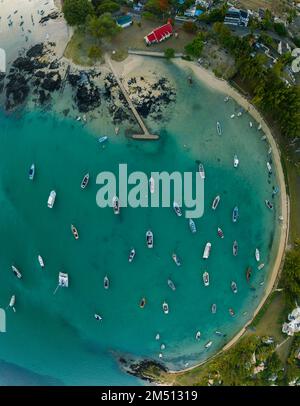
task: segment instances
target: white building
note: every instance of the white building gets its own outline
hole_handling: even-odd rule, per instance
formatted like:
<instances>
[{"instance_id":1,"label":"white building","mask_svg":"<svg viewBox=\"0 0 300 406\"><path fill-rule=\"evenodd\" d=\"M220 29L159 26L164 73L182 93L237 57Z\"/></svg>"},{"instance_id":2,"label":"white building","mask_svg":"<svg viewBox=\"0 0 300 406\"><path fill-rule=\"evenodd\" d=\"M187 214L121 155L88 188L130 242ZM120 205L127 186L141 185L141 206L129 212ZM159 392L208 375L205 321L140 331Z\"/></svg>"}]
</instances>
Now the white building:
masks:
<instances>
[{"instance_id":1,"label":"white building","mask_svg":"<svg viewBox=\"0 0 300 406\"><path fill-rule=\"evenodd\" d=\"M300 307L296 307L288 316L289 323L284 323L282 327L282 332L288 334L286 335L292 336L296 333L300 332Z\"/></svg>"}]
</instances>

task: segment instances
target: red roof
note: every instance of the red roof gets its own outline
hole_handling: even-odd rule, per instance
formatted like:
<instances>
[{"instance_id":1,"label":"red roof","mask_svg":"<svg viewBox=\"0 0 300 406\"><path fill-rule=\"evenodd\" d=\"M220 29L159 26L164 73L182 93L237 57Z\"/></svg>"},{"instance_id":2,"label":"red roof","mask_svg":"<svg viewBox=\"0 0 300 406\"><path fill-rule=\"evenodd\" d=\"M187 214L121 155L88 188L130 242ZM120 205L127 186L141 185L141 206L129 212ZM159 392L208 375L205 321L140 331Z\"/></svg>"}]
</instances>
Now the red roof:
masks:
<instances>
[{"instance_id":1,"label":"red roof","mask_svg":"<svg viewBox=\"0 0 300 406\"><path fill-rule=\"evenodd\" d=\"M164 38L168 37L172 34L173 28L171 24L169 23L157 28L147 35L146 38L149 43L158 42L162 41Z\"/></svg>"}]
</instances>

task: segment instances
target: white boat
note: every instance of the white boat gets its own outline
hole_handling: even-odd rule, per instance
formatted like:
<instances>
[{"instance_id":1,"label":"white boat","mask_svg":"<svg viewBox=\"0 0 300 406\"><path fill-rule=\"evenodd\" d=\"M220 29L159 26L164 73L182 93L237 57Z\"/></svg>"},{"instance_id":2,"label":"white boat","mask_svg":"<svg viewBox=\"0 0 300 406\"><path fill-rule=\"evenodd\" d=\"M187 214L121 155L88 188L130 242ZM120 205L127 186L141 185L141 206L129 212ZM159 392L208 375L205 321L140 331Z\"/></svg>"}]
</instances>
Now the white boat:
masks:
<instances>
[{"instance_id":1,"label":"white boat","mask_svg":"<svg viewBox=\"0 0 300 406\"><path fill-rule=\"evenodd\" d=\"M108 140L108 136L105 136L98 138L99 143L103 143Z\"/></svg>"},{"instance_id":2,"label":"white boat","mask_svg":"<svg viewBox=\"0 0 300 406\"><path fill-rule=\"evenodd\" d=\"M86 188L86 187L88 184L90 175L89 174L88 172L85 176L84 174L84 176L81 183L81 187L82 189Z\"/></svg>"},{"instance_id":3,"label":"white boat","mask_svg":"<svg viewBox=\"0 0 300 406\"><path fill-rule=\"evenodd\" d=\"M48 208L53 208L56 198L56 194L55 190L52 190L49 195L47 204Z\"/></svg>"},{"instance_id":4,"label":"white boat","mask_svg":"<svg viewBox=\"0 0 300 406\"><path fill-rule=\"evenodd\" d=\"M155 337L156 340L160 340L160 335L158 332Z\"/></svg>"},{"instance_id":5,"label":"white boat","mask_svg":"<svg viewBox=\"0 0 300 406\"><path fill-rule=\"evenodd\" d=\"M153 234L151 230L148 230L146 233L146 241L148 248L153 248Z\"/></svg>"},{"instance_id":6,"label":"white boat","mask_svg":"<svg viewBox=\"0 0 300 406\"><path fill-rule=\"evenodd\" d=\"M219 121L217 121L216 126L218 135L222 135L222 130L221 125Z\"/></svg>"},{"instance_id":7,"label":"white boat","mask_svg":"<svg viewBox=\"0 0 300 406\"><path fill-rule=\"evenodd\" d=\"M260 270L264 268L265 264L264 263L260 263L262 264L258 265L257 269Z\"/></svg>"},{"instance_id":8,"label":"white boat","mask_svg":"<svg viewBox=\"0 0 300 406\"><path fill-rule=\"evenodd\" d=\"M203 259L208 259L211 251L211 243L209 242L207 242L204 249L203 255Z\"/></svg>"},{"instance_id":9,"label":"white boat","mask_svg":"<svg viewBox=\"0 0 300 406\"><path fill-rule=\"evenodd\" d=\"M196 231L197 231L195 222L190 218L189 221L189 226L192 233L196 233Z\"/></svg>"},{"instance_id":10,"label":"white boat","mask_svg":"<svg viewBox=\"0 0 300 406\"><path fill-rule=\"evenodd\" d=\"M237 285L235 281L232 281L231 284L231 288L234 294L236 294L238 290L237 289Z\"/></svg>"},{"instance_id":11,"label":"white boat","mask_svg":"<svg viewBox=\"0 0 300 406\"><path fill-rule=\"evenodd\" d=\"M235 207L234 207L232 215L232 220L234 223L237 222L239 215L239 210L237 206Z\"/></svg>"},{"instance_id":12,"label":"white boat","mask_svg":"<svg viewBox=\"0 0 300 406\"><path fill-rule=\"evenodd\" d=\"M132 248L129 254L128 260L130 264L132 262L134 258L136 253L134 248Z\"/></svg>"},{"instance_id":13,"label":"white boat","mask_svg":"<svg viewBox=\"0 0 300 406\"><path fill-rule=\"evenodd\" d=\"M199 340L201 336L201 332L199 331L197 331L195 336L196 340Z\"/></svg>"},{"instance_id":14,"label":"white boat","mask_svg":"<svg viewBox=\"0 0 300 406\"><path fill-rule=\"evenodd\" d=\"M15 295L12 295L8 306L7 305L7 309L8 307L12 308L13 311L16 312L16 310L14 306L15 304L15 299L16 301Z\"/></svg>"},{"instance_id":15,"label":"white boat","mask_svg":"<svg viewBox=\"0 0 300 406\"><path fill-rule=\"evenodd\" d=\"M79 234L77 229L72 223L71 225L71 231L75 239L78 240L79 238Z\"/></svg>"},{"instance_id":16,"label":"white boat","mask_svg":"<svg viewBox=\"0 0 300 406\"><path fill-rule=\"evenodd\" d=\"M180 207L178 203L174 201L173 204L173 208L177 216L182 216L182 212Z\"/></svg>"},{"instance_id":17,"label":"white boat","mask_svg":"<svg viewBox=\"0 0 300 406\"><path fill-rule=\"evenodd\" d=\"M33 180L34 179L35 171L35 166L36 165L32 164L29 170L29 173L28 177L29 175L29 180Z\"/></svg>"},{"instance_id":18,"label":"white boat","mask_svg":"<svg viewBox=\"0 0 300 406\"><path fill-rule=\"evenodd\" d=\"M267 165L267 169L270 175L271 173L272 175L272 168L270 163L268 162L265 164Z\"/></svg>"},{"instance_id":19,"label":"white boat","mask_svg":"<svg viewBox=\"0 0 300 406\"><path fill-rule=\"evenodd\" d=\"M173 261L174 261L177 266L181 266L181 263L179 258L176 253L173 253L172 256Z\"/></svg>"},{"instance_id":20,"label":"white boat","mask_svg":"<svg viewBox=\"0 0 300 406\"><path fill-rule=\"evenodd\" d=\"M13 272L17 278L21 279L22 278L22 274L21 273L16 267L12 265L11 267Z\"/></svg>"},{"instance_id":21,"label":"white boat","mask_svg":"<svg viewBox=\"0 0 300 406\"><path fill-rule=\"evenodd\" d=\"M265 200L265 203L267 207L271 210L273 209L273 205L269 200Z\"/></svg>"},{"instance_id":22,"label":"white boat","mask_svg":"<svg viewBox=\"0 0 300 406\"><path fill-rule=\"evenodd\" d=\"M206 270L203 274L203 280L204 286L209 286L209 274Z\"/></svg>"},{"instance_id":23,"label":"white boat","mask_svg":"<svg viewBox=\"0 0 300 406\"><path fill-rule=\"evenodd\" d=\"M217 195L214 199L212 205L212 209L215 210L216 210L217 207L220 201L220 195Z\"/></svg>"},{"instance_id":24,"label":"white boat","mask_svg":"<svg viewBox=\"0 0 300 406\"><path fill-rule=\"evenodd\" d=\"M235 153L234 157L233 164L235 168L237 168L239 164L239 160L237 155Z\"/></svg>"},{"instance_id":25,"label":"white boat","mask_svg":"<svg viewBox=\"0 0 300 406\"><path fill-rule=\"evenodd\" d=\"M198 169L200 174L200 177L203 179L205 179L205 172L204 167L202 163L199 163Z\"/></svg>"},{"instance_id":26,"label":"white boat","mask_svg":"<svg viewBox=\"0 0 300 406\"><path fill-rule=\"evenodd\" d=\"M169 280L167 282L169 287L174 291L176 290L176 289L175 285L171 279L167 279Z\"/></svg>"},{"instance_id":27,"label":"white boat","mask_svg":"<svg viewBox=\"0 0 300 406\"><path fill-rule=\"evenodd\" d=\"M257 262L261 261L260 260L260 252L257 247L255 250L255 257Z\"/></svg>"},{"instance_id":28,"label":"white boat","mask_svg":"<svg viewBox=\"0 0 300 406\"><path fill-rule=\"evenodd\" d=\"M262 127L261 123L259 123L258 128L259 132L260 131Z\"/></svg>"},{"instance_id":29,"label":"white boat","mask_svg":"<svg viewBox=\"0 0 300 406\"><path fill-rule=\"evenodd\" d=\"M239 111L237 114L238 117L241 117L242 115L242 111Z\"/></svg>"},{"instance_id":30,"label":"white boat","mask_svg":"<svg viewBox=\"0 0 300 406\"><path fill-rule=\"evenodd\" d=\"M212 304L211 309L212 314L215 314L217 310L217 306L214 302L214 304Z\"/></svg>"},{"instance_id":31,"label":"white boat","mask_svg":"<svg viewBox=\"0 0 300 406\"><path fill-rule=\"evenodd\" d=\"M44 261L41 255L38 255L38 261L42 269L43 267L44 269L45 264L44 266Z\"/></svg>"},{"instance_id":32,"label":"white boat","mask_svg":"<svg viewBox=\"0 0 300 406\"><path fill-rule=\"evenodd\" d=\"M169 313L169 307L167 303L165 302L164 301L162 305L163 311L166 315L167 314Z\"/></svg>"},{"instance_id":33,"label":"white boat","mask_svg":"<svg viewBox=\"0 0 300 406\"><path fill-rule=\"evenodd\" d=\"M153 194L155 191L155 182L153 177L151 176L149 180L150 193Z\"/></svg>"},{"instance_id":34,"label":"white boat","mask_svg":"<svg viewBox=\"0 0 300 406\"><path fill-rule=\"evenodd\" d=\"M206 349L210 348L213 342L211 341L210 341L206 343L205 346Z\"/></svg>"},{"instance_id":35,"label":"white boat","mask_svg":"<svg viewBox=\"0 0 300 406\"><path fill-rule=\"evenodd\" d=\"M146 299L144 296L140 301L139 306L140 308L144 308L146 304Z\"/></svg>"},{"instance_id":36,"label":"white boat","mask_svg":"<svg viewBox=\"0 0 300 406\"><path fill-rule=\"evenodd\" d=\"M99 314L95 313L94 316L96 320L101 321L102 321L102 318Z\"/></svg>"},{"instance_id":37,"label":"white boat","mask_svg":"<svg viewBox=\"0 0 300 406\"><path fill-rule=\"evenodd\" d=\"M224 102L228 102L229 100L229 96L227 96L224 98Z\"/></svg>"},{"instance_id":38,"label":"white boat","mask_svg":"<svg viewBox=\"0 0 300 406\"><path fill-rule=\"evenodd\" d=\"M120 213L120 209L119 200L117 196L115 196L112 198L112 202L114 213L115 215L116 213L116 215Z\"/></svg>"},{"instance_id":39,"label":"white boat","mask_svg":"<svg viewBox=\"0 0 300 406\"><path fill-rule=\"evenodd\" d=\"M253 124L250 120L249 125L251 129L253 126Z\"/></svg>"},{"instance_id":40,"label":"white boat","mask_svg":"<svg viewBox=\"0 0 300 406\"><path fill-rule=\"evenodd\" d=\"M224 238L224 234L221 228L218 227L217 232L220 238L223 239Z\"/></svg>"},{"instance_id":41,"label":"white boat","mask_svg":"<svg viewBox=\"0 0 300 406\"><path fill-rule=\"evenodd\" d=\"M108 289L110 284L109 279L106 275L104 278L104 283L103 281L104 285L104 289Z\"/></svg>"},{"instance_id":42,"label":"white boat","mask_svg":"<svg viewBox=\"0 0 300 406\"><path fill-rule=\"evenodd\" d=\"M56 288L53 293L54 296L58 289L58 288L62 287L63 288L68 288L69 284L69 280L68 275L67 273L59 272L58 279L58 284Z\"/></svg>"},{"instance_id":43,"label":"white boat","mask_svg":"<svg viewBox=\"0 0 300 406\"><path fill-rule=\"evenodd\" d=\"M235 116L235 114L232 114L230 117L232 120Z\"/></svg>"},{"instance_id":44,"label":"white boat","mask_svg":"<svg viewBox=\"0 0 300 406\"><path fill-rule=\"evenodd\" d=\"M237 256L238 252L238 244L236 240L233 242L233 255L236 256Z\"/></svg>"}]
</instances>

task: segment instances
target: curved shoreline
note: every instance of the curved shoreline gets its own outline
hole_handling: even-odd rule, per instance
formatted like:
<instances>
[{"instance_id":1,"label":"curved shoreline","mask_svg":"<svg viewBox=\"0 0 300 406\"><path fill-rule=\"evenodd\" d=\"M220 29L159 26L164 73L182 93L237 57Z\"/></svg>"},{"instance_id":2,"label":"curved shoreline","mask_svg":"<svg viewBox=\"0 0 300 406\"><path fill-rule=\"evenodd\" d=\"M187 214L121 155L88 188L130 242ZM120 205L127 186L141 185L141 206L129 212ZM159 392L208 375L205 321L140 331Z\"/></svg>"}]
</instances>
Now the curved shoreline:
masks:
<instances>
[{"instance_id":1,"label":"curved shoreline","mask_svg":"<svg viewBox=\"0 0 300 406\"><path fill-rule=\"evenodd\" d=\"M289 206L289 200L286 189L285 179L281 163L280 154L280 150L274 138L270 129L264 119L256 108L242 95L226 81L218 78L211 72L193 62L192 63L184 60L174 60L174 63L180 68L190 68L196 77L209 87L231 97L241 106L259 123L261 123L262 129L272 149L274 163L275 163L280 192L280 202L281 216L283 216L283 220L279 225L281 228L276 257L273 264L273 268L264 294L259 304L251 317L244 326L226 345L215 354L203 361L190 367L178 370L169 370L168 373L178 375L192 370L210 361L230 348L244 335L250 325L265 303L270 294L276 286L279 278L284 260L285 252L288 240L289 230L289 217L290 213Z\"/></svg>"}]
</instances>

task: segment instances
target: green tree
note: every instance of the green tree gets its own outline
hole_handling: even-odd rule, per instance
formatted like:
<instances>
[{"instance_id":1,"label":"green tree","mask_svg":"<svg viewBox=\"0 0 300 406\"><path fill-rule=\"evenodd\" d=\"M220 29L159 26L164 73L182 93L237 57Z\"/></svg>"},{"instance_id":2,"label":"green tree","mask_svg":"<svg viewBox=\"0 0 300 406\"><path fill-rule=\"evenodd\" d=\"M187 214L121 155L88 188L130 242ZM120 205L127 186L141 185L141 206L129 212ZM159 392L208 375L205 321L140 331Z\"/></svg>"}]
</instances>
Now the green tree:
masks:
<instances>
[{"instance_id":1,"label":"green tree","mask_svg":"<svg viewBox=\"0 0 300 406\"><path fill-rule=\"evenodd\" d=\"M99 46L93 45L89 48L88 55L88 57L94 61L101 58L102 54L101 48Z\"/></svg>"},{"instance_id":2,"label":"green tree","mask_svg":"<svg viewBox=\"0 0 300 406\"><path fill-rule=\"evenodd\" d=\"M194 34L196 33L198 29L197 25L193 22L189 21L185 22L184 21L183 28L183 29L185 32Z\"/></svg>"},{"instance_id":3,"label":"green tree","mask_svg":"<svg viewBox=\"0 0 300 406\"><path fill-rule=\"evenodd\" d=\"M299 300L300 294L300 248L295 248L287 253L284 265L283 271L282 282L287 303L292 308L295 304L295 300Z\"/></svg>"},{"instance_id":4,"label":"green tree","mask_svg":"<svg viewBox=\"0 0 300 406\"><path fill-rule=\"evenodd\" d=\"M105 13L110 12L108 13L113 13L119 10L120 9L120 5L113 1L109 0L105 0L104 2L99 5L96 9L96 13L98 16Z\"/></svg>"},{"instance_id":5,"label":"green tree","mask_svg":"<svg viewBox=\"0 0 300 406\"><path fill-rule=\"evenodd\" d=\"M63 10L64 16L68 24L72 26L76 25L80 25L84 24L86 19L88 15L92 15L94 13L94 9L91 3L87 0L64 0L63 6Z\"/></svg>"},{"instance_id":6,"label":"green tree","mask_svg":"<svg viewBox=\"0 0 300 406\"><path fill-rule=\"evenodd\" d=\"M115 20L112 18L110 13L105 13L98 17L94 16L90 16L87 21L87 30L90 34L91 35L97 39L100 40L105 37L112 37L118 33L121 29L116 24Z\"/></svg>"},{"instance_id":7,"label":"green tree","mask_svg":"<svg viewBox=\"0 0 300 406\"><path fill-rule=\"evenodd\" d=\"M194 40L190 43L185 46L185 50L187 54L194 57L199 58L203 49L204 44L203 43L203 36L200 34L198 34Z\"/></svg>"},{"instance_id":8,"label":"green tree","mask_svg":"<svg viewBox=\"0 0 300 406\"><path fill-rule=\"evenodd\" d=\"M175 50L172 48L166 48L164 52L165 57L168 59L174 58L175 54Z\"/></svg>"},{"instance_id":9,"label":"green tree","mask_svg":"<svg viewBox=\"0 0 300 406\"><path fill-rule=\"evenodd\" d=\"M287 31L284 24L282 23L274 23L274 29L277 34L281 36L287 36Z\"/></svg>"}]
</instances>

